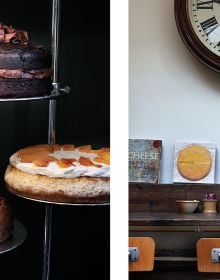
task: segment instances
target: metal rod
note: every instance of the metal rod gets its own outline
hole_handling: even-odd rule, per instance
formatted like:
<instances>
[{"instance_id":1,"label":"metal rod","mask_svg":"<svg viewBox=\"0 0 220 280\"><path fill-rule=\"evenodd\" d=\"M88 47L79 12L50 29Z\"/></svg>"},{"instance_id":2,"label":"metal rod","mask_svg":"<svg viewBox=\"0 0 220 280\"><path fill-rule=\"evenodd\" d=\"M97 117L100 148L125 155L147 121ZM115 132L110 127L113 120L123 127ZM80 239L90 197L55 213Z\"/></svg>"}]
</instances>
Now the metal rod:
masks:
<instances>
[{"instance_id":1,"label":"metal rod","mask_svg":"<svg viewBox=\"0 0 220 280\"><path fill-rule=\"evenodd\" d=\"M52 206L50 205L46 205L45 214L45 221L44 232L45 230L44 239L44 251L43 270L43 274L42 279L45 280L49 280L50 274L50 265L51 247L51 239L52 221Z\"/></svg>"},{"instance_id":2,"label":"metal rod","mask_svg":"<svg viewBox=\"0 0 220 280\"><path fill-rule=\"evenodd\" d=\"M53 84L55 84L55 87L59 82L59 74L60 54L60 46L59 48L60 40L60 29L61 9L61 0L53 0L52 20L52 36L51 40L52 52L52 58L53 78ZM56 87L55 90L57 89Z\"/></svg>"},{"instance_id":3,"label":"metal rod","mask_svg":"<svg viewBox=\"0 0 220 280\"><path fill-rule=\"evenodd\" d=\"M160 257L155 257L154 260L157 261L170 262L174 261L175 262L185 262L183 261L190 262L196 262L197 260L197 258L195 257L180 257L182 256L177 257L173 256L175 257L169 256L164 256Z\"/></svg>"},{"instance_id":4,"label":"metal rod","mask_svg":"<svg viewBox=\"0 0 220 280\"><path fill-rule=\"evenodd\" d=\"M56 142L56 100L50 100L49 103L49 114L48 131L48 143L51 144L55 144Z\"/></svg>"},{"instance_id":5,"label":"metal rod","mask_svg":"<svg viewBox=\"0 0 220 280\"><path fill-rule=\"evenodd\" d=\"M52 34L51 38L52 56L52 62L53 76L52 80L53 88L53 94L57 94L60 88L59 81L59 74L60 52L59 44L60 42L60 24L61 4L61 0L53 0L52 7ZM46 203L45 216L45 224L44 231L45 229L44 242L44 254L43 269L43 273L42 280L49 280L50 276L51 249L52 220L52 214L53 206ZM56 100L50 100L49 103L48 140L48 144L52 144L56 143Z\"/></svg>"}]
</instances>

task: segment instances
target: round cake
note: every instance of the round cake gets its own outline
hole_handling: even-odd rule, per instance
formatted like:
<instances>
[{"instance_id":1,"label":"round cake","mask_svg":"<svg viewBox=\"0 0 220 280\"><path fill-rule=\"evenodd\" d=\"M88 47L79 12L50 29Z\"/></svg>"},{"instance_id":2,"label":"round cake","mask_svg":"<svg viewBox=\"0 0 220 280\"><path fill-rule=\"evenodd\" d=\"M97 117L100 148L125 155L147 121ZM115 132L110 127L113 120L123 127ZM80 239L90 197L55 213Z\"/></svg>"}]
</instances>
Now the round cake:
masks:
<instances>
[{"instance_id":1,"label":"round cake","mask_svg":"<svg viewBox=\"0 0 220 280\"><path fill-rule=\"evenodd\" d=\"M13 221L12 217L11 210L5 198L1 197L0 198L0 241L1 243L6 240L11 236L13 228Z\"/></svg>"},{"instance_id":2,"label":"round cake","mask_svg":"<svg viewBox=\"0 0 220 280\"><path fill-rule=\"evenodd\" d=\"M51 67L51 54L43 47L29 43L27 32L19 30L0 24L0 98L15 98L24 97L41 96L49 94L51 90L51 76L52 72Z\"/></svg>"},{"instance_id":3,"label":"round cake","mask_svg":"<svg viewBox=\"0 0 220 280\"><path fill-rule=\"evenodd\" d=\"M54 144L45 144L27 147L18 151L10 157L10 163L5 173L5 180L8 190L15 194L34 199L62 203L108 203L110 195L110 152L109 148L92 149L91 145L76 147L71 144L62 145Z\"/></svg>"},{"instance_id":4,"label":"round cake","mask_svg":"<svg viewBox=\"0 0 220 280\"><path fill-rule=\"evenodd\" d=\"M196 181L202 179L208 175L211 169L212 165L212 159L210 153L206 148L199 145L191 145L181 150L178 156L177 161L177 167L180 174L185 178L189 180Z\"/></svg>"}]
</instances>

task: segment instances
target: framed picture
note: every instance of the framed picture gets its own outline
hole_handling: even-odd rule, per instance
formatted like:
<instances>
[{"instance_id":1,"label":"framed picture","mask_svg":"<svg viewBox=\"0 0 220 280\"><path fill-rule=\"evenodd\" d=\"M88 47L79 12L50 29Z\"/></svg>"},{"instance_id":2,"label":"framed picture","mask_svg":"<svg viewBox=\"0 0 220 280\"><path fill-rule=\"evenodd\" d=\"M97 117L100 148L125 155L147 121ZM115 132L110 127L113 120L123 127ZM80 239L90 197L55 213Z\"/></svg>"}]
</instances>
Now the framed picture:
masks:
<instances>
[{"instance_id":1,"label":"framed picture","mask_svg":"<svg viewBox=\"0 0 220 280\"><path fill-rule=\"evenodd\" d=\"M212 143L177 142L175 145L174 159L173 178L173 183L200 183L213 184L215 181L215 166L216 144Z\"/></svg>"},{"instance_id":2,"label":"framed picture","mask_svg":"<svg viewBox=\"0 0 220 280\"><path fill-rule=\"evenodd\" d=\"M160 163L162 147L162 140L155 140L135 139L129 139L129 182L138 182L155 183L159 183L160 169Z\"/></svg>"}]
</instances>

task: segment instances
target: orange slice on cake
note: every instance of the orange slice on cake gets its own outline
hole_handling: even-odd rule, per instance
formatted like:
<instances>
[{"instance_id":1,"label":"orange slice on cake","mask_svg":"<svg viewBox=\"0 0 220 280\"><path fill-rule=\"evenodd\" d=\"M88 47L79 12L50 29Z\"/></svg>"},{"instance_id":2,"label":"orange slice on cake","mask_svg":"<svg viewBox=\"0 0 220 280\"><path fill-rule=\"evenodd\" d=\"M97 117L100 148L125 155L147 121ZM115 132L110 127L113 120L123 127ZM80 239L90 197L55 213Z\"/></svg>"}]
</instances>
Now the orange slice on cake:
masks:
<instances>
[{"instance_id":1,"label":"orange slice on cake","mask_svg":"<svg viewBox=\"0 0 220 280\"><path fill-rule=\"evenodd\" d=\"M67 168L73 165L77 160L75 159L62 158L56 161L57 165L61 168Z\"/></svg>"},{"instance_id":2,"label":"orange slice on cake","mask_svg":"<svg viewBox=\"0 0 220 280\"><path fill-rule=\"evenodd\" d=\"M102 166L94 163L89 159L84 157L80 157L79 159L79 163L84 166L91 166L100 167Z\"/></svg>"},{"instance_id":3,"label":"orange slice on cake","mask_svg":"<svg viewBox=\"0 0 220 280\"><path fill-rule=\"evenodd\" d=\"M47 155L49 154L41 153L34 153L30 154L21 154L17 156L20 158L21 162L27 163L31 163L37 160L44 161L46 161L51 162L56 160L56 158L52 156Z\"/></svg>"},{"instance_id":4,"label":"orange slice on cake","mask_svg":"<svg viewBox=\"0 0 220 280\"><path fill-rule=\"evenodd\" d=\"M29 148L19 150L17 153L18 153L18 155L26 154L39 153L43 153L48 154L48 150L46 148L42 147L27 147Z\"/></svg>"},{"instance_id":5,"label":"orange slice on cake","mask_svg":"<svg viewBox=\"0 0 220 280\"><path fill-rule=\"evenodd\" d=\"M45 159L41 158L35 158L37 159L33 160L33 162L32 162L35 166L40 167L47 167L49 165L49 161Z\"/></svg>"},{"instance_id":6,"label":"orange slice on cake","mask_svg":"<svg viewBox=\"0 0 220 280\"><path fill-rule=\"evenodd\" d=\"M92 148L91 150L91 145L85 145L83 146L77 147L80 152L84 152L87 153L91 152Z\"/></svg>"},{"instance_id":7,"label":"orange slice on cake","mask_svg":"<svg viewBox=\"0 0 220 280\"><path fill-rule=\"evenodd\" d=\"M61 145L61 149L62 147L64 151L73 151L75 148L75 146L71 144L63 144L65 145Z\"/></svg>"}]
</instances>

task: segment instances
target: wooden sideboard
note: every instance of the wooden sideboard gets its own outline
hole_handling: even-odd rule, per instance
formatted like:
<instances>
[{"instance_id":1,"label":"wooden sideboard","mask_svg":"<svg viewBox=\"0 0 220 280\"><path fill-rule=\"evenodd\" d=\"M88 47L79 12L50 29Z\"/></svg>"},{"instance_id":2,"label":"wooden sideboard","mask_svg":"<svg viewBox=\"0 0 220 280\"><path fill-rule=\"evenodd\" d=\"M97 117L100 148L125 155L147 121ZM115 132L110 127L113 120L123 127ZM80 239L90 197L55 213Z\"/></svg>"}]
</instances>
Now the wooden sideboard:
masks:
<instances>
[{"instance_id":1,"label":"wooden sideboard","mask_svg":"<svg viewBox=\"0 0 220 280\"><path fill-rule=\"evenodd\" d=\"M156 244L155 265L153 272L146 272L148 279L194 279L219 279L219 274L213 273L197 273L196 243L200 238L207 237L211 237L220 238L220 203L217 204L218 215L203 214L203 206L202 199L205 193L215 192L220 201L220 185L199 185L193 184L189 185L179 184L161 184L129 183L129 236L134 237L148 236L153 238ZM175 200L200 200L199 206L195 213L191 214L183 214L178 212L176 205ZM140 280L145 278L144 273L130 273L130 279Z\"/></svg>"}]
</instances>

